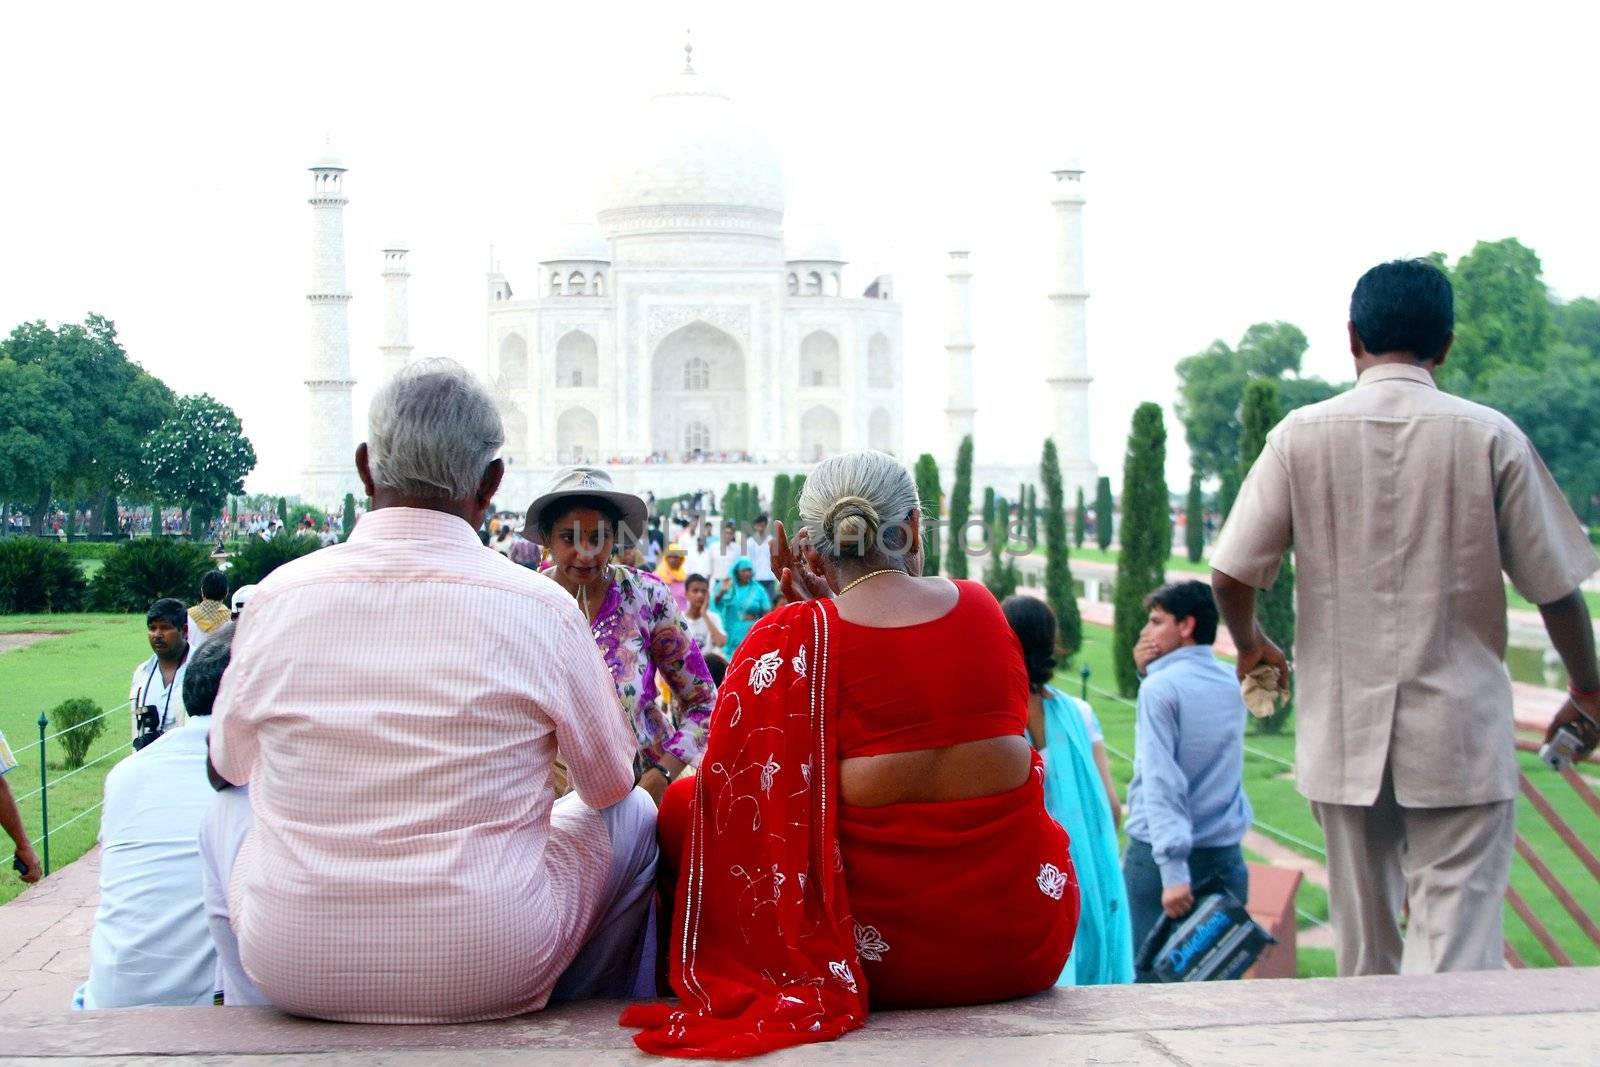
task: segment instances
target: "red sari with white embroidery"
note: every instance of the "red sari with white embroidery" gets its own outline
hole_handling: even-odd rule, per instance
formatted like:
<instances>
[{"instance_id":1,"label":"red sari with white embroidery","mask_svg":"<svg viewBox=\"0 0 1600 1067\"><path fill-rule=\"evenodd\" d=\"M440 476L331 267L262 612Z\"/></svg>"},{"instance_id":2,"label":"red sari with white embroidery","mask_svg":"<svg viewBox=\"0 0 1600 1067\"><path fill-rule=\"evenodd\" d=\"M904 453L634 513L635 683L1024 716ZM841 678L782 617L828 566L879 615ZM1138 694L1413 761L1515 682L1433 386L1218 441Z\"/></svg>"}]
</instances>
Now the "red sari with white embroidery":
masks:
<instances>
[{"instance_id":1,"label":"red sari with white embroidery","mask_svg":"<svg viewBox=\"0 0 1600 1067\"><path fill-rule=\"evenodd\" d=\"M670 977L679 1005L639 1005L624 1011L622 1024L645 1028L634 1039L646 1051L678 1056L739 1057L838 1036L864 1023L869 1007L984 1003L1034 993L1052 986L1067 959L1079 912L1066 835L1045 811L1040 762L1017 789L978 799L862 808L841 805L836 786L840 758L932 748L1024 732L1027 683L1019 647L991 594L977 583L957 582L961 594L952 613L919 626L884 629L845 623L829 600L790 605L760 623L741 645L719 694L701 771L669 788L659 818L664 866L679 863Z\"/></svg>"}]
</instances>

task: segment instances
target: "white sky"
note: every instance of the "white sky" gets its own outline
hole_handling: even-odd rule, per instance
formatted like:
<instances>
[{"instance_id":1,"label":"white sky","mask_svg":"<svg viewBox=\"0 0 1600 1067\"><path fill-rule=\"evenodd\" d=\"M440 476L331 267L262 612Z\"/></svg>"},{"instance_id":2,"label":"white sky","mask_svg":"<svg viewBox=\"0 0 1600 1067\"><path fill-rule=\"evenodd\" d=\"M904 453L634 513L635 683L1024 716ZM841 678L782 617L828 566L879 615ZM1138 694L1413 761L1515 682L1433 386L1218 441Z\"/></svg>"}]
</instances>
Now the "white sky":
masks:
<instances>
[{"instance_id":1,"label":"white sky","mask_svg":"<svg viewBox=\"0 0 1600 1067\"><path fill-rule=\"evenodd\" d=\"M908 448L914 453L943 447L945 251L961 240L974 249L980 459L1035 458L1044 434L1050 170L1071 154L1084 160L1095 460L1117 475L1133 405L1148 398L1169 408L1169 483L1186 482L1187 459L1172 407L1176 360L1263 319L1289 319L1312 338L1306 372L1348 379L1343 327L1351 284L1373 262L1515 235L1538 251L1558 295L1600 295L1600 138L1595 137L1600 6L1592 3L1048 4L674 3L318 4L10 4L1 9L0 330L29 319L76 320L95 309L115 319L130 355L181 392L208 391L236 408L261 457L250 490L294 493L304 461L303 385L308 329L309 163L329 133L348 164L347 260L358 435L375 370L381 314L380 247L397 235L411 245L411 334L419 355L447 354L480 368L484 357L484 271L491 242L519 294L533 291L542 235L585 210L622 118L681 66L683 29L693 25L696 63L765 126L785 160L791 225L823 220L850 257L849 292L893 272L905 313Z\"/></svg>"}]
</instances>

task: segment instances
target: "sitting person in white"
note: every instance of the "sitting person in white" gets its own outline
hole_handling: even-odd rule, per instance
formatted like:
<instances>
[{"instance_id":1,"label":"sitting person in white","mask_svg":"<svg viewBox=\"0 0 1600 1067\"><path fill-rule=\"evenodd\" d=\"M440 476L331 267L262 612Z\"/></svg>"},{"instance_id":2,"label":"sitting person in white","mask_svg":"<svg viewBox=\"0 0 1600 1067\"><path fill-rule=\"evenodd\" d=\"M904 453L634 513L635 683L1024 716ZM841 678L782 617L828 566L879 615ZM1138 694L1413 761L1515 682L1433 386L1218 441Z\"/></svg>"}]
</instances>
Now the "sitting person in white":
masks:
<instances>
[{"instance_id":1,"label":"sitting person in white","mask_svg":"<svg viewBox=\"0 0 1600 1067\"><path fill-rule=\"evenodd\" d=\"M190 650L186 635L189 620L186 607L177 599L163 598L152 603L147 611L147 639L154 654L133 671L130 689L132 736L136 738L140 735L139 715L148 708L155 707L161 733L183 724L187 717L182 694L186 665Z\"/></svg>"},{"instance_id":2,"label":"sitting person in white","mask_svg":"<svg viewBox=\"0 0 1600 1067\"><path fill-rule=\"evenodd\" d=\"M101 829L100 896L90 946L90 974L73 998L74 1009L212 1004L217 979L217 959L205 911L198 838L200 822L215 797L209 780L207 747L211 708L231 644L231 624L213 633L179 675L185 688L179 708L189 707L188 719L115 766L106 777Z\"/></svg>"}]
</instances>

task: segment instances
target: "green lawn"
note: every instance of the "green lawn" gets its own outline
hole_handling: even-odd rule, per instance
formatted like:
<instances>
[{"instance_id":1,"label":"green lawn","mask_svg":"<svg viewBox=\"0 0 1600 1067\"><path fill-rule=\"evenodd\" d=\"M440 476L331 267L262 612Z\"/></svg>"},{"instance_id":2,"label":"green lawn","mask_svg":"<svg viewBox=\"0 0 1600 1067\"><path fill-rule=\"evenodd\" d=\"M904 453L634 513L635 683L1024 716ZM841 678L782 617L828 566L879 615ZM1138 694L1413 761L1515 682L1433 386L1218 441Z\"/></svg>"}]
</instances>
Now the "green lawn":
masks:
<instances>
[{"instance_id":1,"label":"green lawn","mask_svg":"<svg viewBox=\"0 0 1600 1067\"><path fill-rule=\"evenodd\" d=\"M1537 611L1539 607L1522 597L1513 587L1508 584L1506 590L1508 608L1512 610ZM1583 595L1591 613L1595 618L1600 619L1600 592L1589 590L1584 590Z\"/></svg>"},{"instance_id":2,"label":"green lawn","mask_svg":"<svg viewBox=\"0 0 1600 1067\"><path fill-rule=\"evenodd\" d=\"M0 617L0 633L49 631L62 634L21 649L0 653L0 728L18 754L19 766L6 777L14 793L19 799L39 789L40 777L37 718L68 697L88 696L107 709L125 703L133 667L150 655L141 616L75 614ZM85 768L48 789L49 815L53 830L50 841L51 867L56 870L80 856L97 840L99 824L98 806L106 771L129 752L129 717L115 713L105 718L106 729L90 750ZM21 801L21 815L42 856L40 797ZM46 772L51 781L66 774L59 740L48 741ZM0 879L0 904L17 895L23 887L7 869Z\"/></svg>"},{"instance_id":3,"label":"green lawn","mask_svg":"<svg viewBox=\"0 0 1600 1067\"><path fill-rule=\"evenodd\" d=\"M1244 784L1254 812L1258 831L1318 860L1325 841L1306 801L1295 790L1291 772L1280 761L1293 761L1293 733L1275 736L1247 735ZM1104 730L1112 772L1124 797L1132 772L1134 709L1119 698L1094 690L1115 691L1109 628L1085 626L1085 648L1071 667L1058 673L1056 685L1075 695L1081 695L1080 667L1090 667L1090 699ZM1517 829L1589 915L1600 914L1600 886L1525 797L1517 800ZM1600 965L1600 953L1521 857L1513 860L1511 884L1577 965ZM1580 797L1531 754L1518 754L1523 771L1580 837L1592 841L1597 837L1596 818ZM1530 966L1550 966L1555 962L1508 905L1505 929L1514 948ZM1295 902L1304 926L1309 915L1320 921L1327 916L1326 894L1304 882ZM1301 974L1332 973L1331 952L1301 949Z\"/></svg>"}]
</instances>

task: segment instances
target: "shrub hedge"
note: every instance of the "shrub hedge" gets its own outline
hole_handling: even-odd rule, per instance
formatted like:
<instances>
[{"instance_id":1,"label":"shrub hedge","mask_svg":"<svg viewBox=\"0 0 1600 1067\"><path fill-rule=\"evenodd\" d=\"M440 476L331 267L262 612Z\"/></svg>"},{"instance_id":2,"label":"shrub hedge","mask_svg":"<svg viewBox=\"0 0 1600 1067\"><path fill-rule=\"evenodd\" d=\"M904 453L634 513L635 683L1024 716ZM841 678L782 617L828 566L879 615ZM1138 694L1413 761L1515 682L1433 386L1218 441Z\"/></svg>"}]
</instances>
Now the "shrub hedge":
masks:
<instances>
[{"instance_id":1,"label":"shrub hedge","mask_svg":"<svg viewBox=\"0 0 1600 1067\"><path fill-rule=\"evenodd\" d=\"M0 614L82 611L87 585L77 564L65 546L49 540L27 536L0 538Z\"/></svg>"},{"instance_id":2,"label":"shrub hedge","mask_svg":"<svg viewBox=\"0 0 1600 1067\"><path fill-rule=\"evenodd\" d=\"M322 546L316 537L283 532L270 540L251 538L231 559L228 571L230 594L244 586L258 583L279 566L317 550Z\"/></svg>"},{"instance_id":3,"label":"shrub hedge","mask_svg":"<svg viewBox=\"0 0 1600 1067\"><path fill-rule=\"evenodd\" d=\"M123 543L108 557L91 585L91 599L96 610L111 612L143 612L155 600L169 596L190 603L196 599L201 575L214 568L209 549L203 544L167 537L147 537Z\"/></svg>"}]
</instances>

